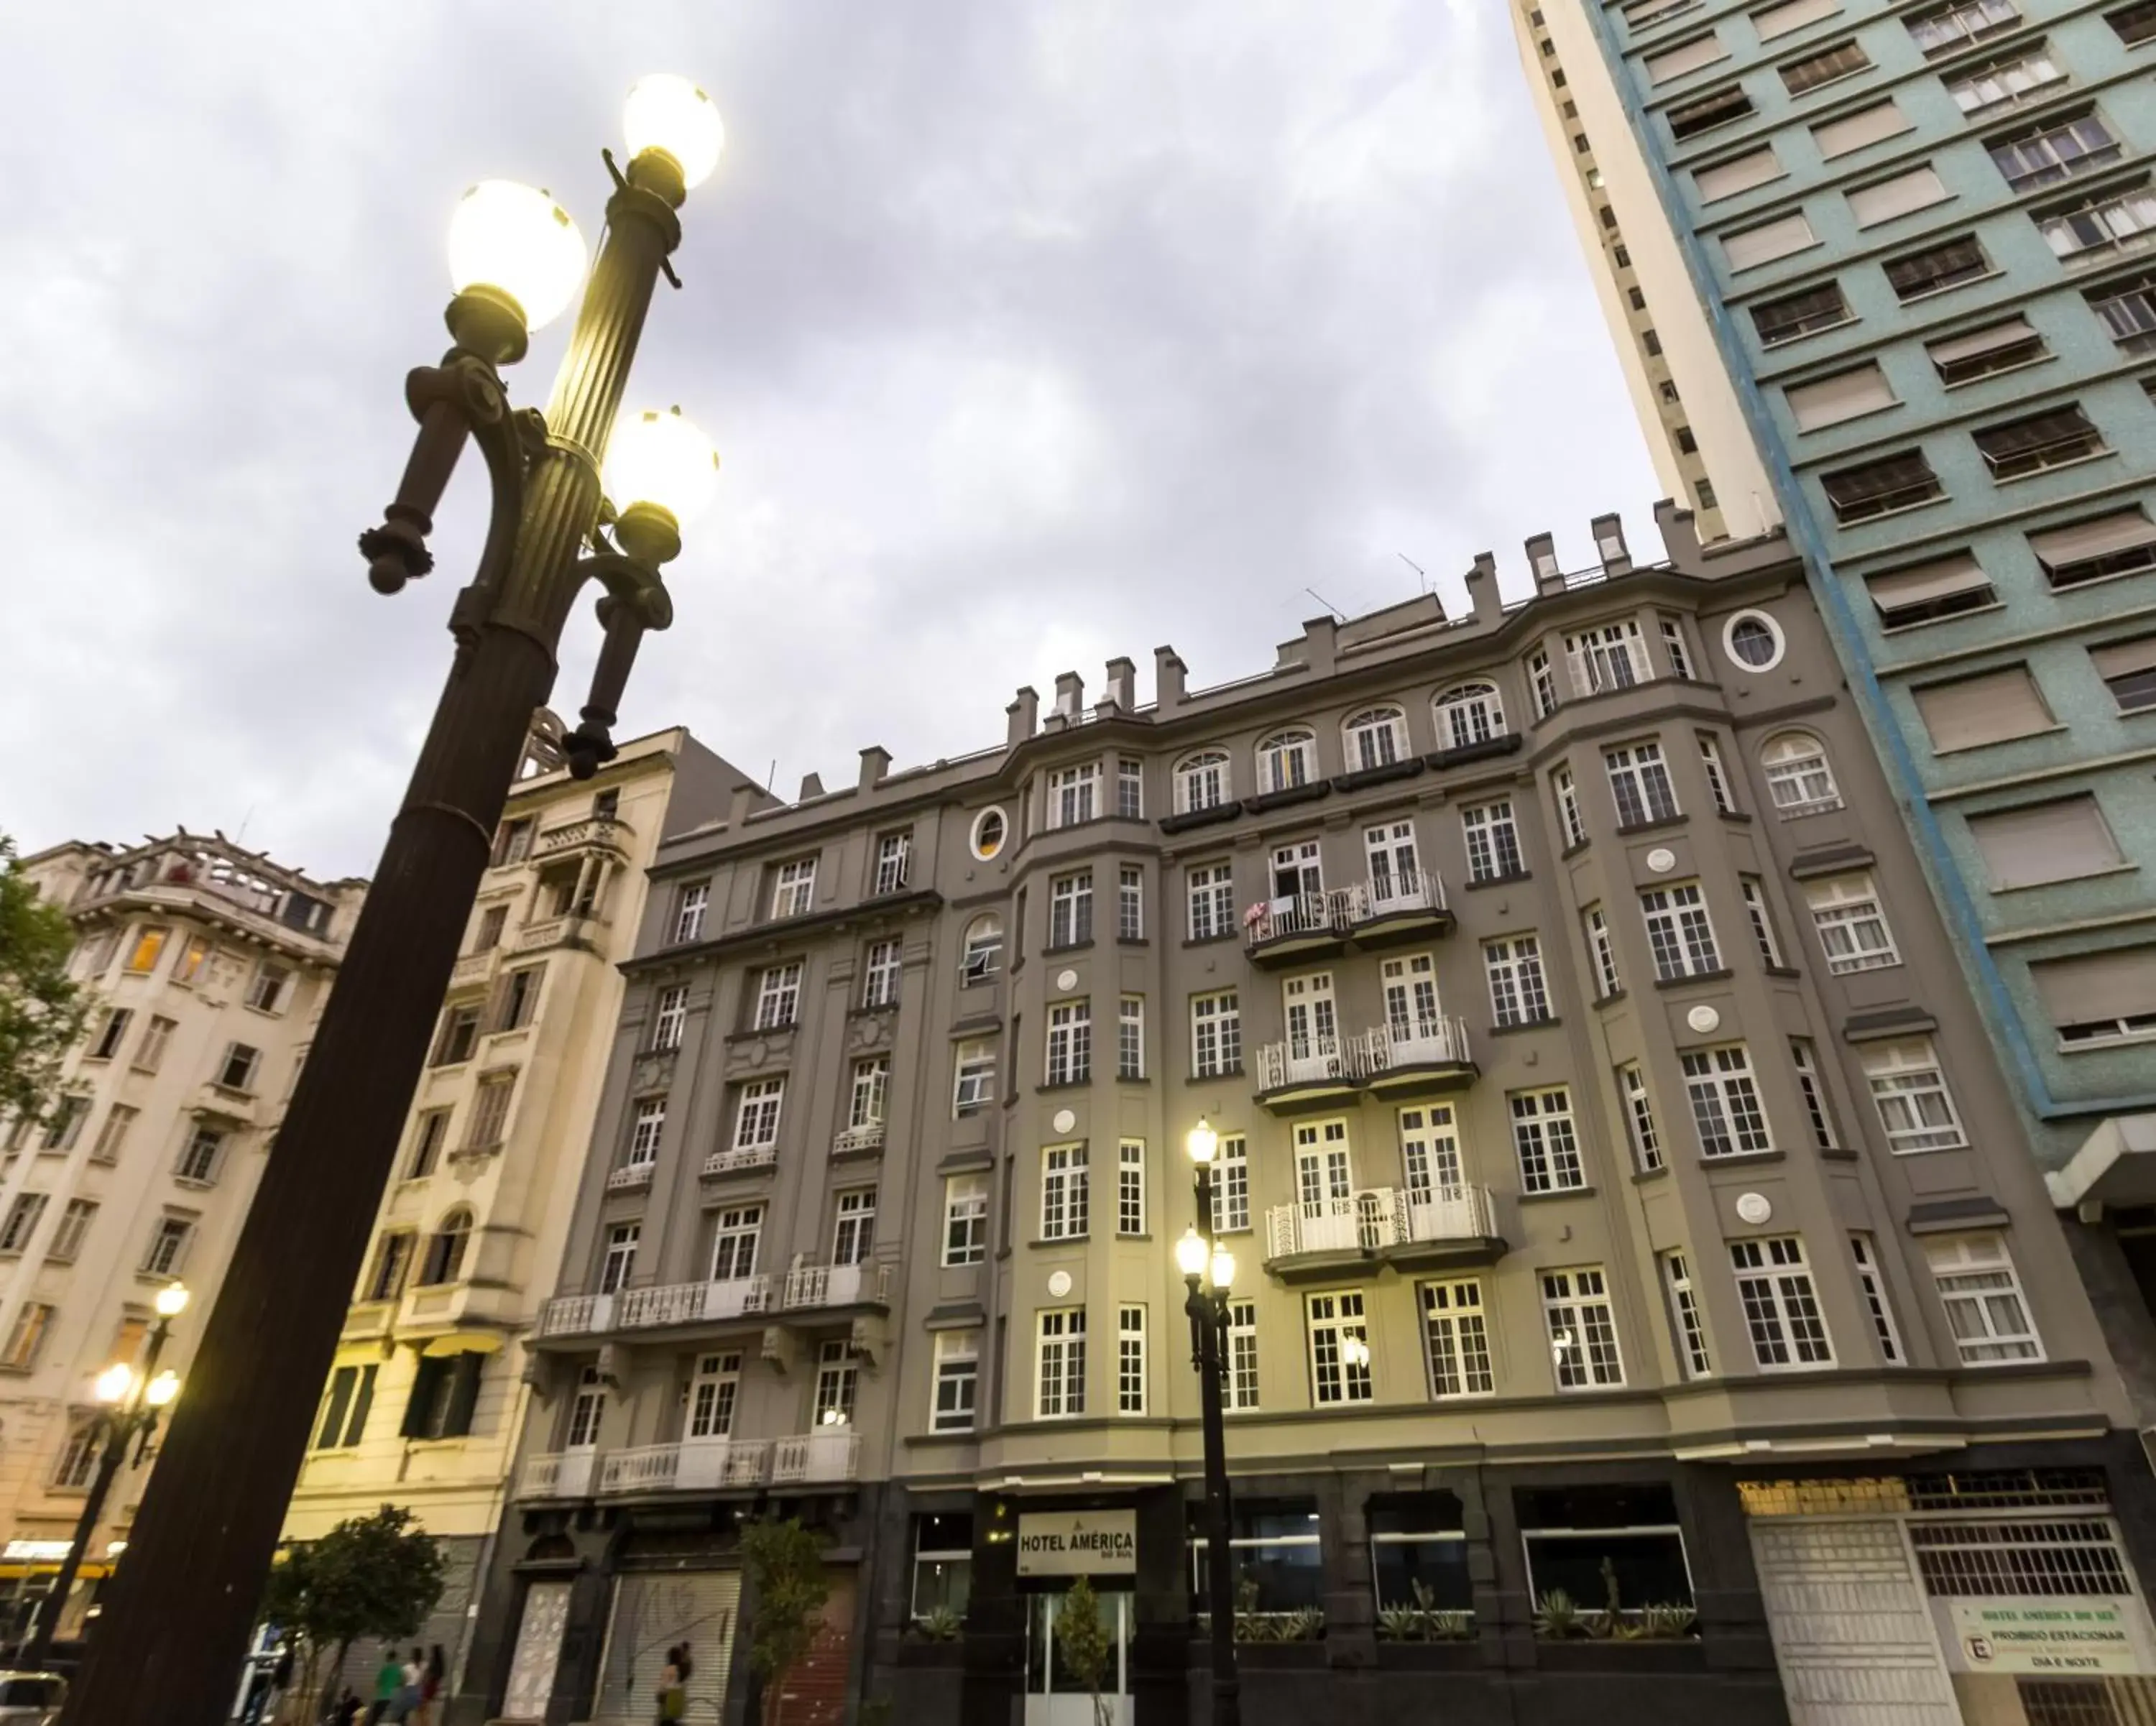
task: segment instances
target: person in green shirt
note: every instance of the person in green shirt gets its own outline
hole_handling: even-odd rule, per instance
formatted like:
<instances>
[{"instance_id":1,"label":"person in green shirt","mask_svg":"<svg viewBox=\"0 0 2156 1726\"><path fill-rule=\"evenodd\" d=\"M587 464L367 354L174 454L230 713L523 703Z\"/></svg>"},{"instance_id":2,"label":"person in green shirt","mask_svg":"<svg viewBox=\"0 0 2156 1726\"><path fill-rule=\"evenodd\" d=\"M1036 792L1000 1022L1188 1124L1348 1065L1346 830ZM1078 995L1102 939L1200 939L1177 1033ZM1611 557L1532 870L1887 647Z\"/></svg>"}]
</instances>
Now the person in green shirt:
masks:
<instances>
[{"instance_id":1,"label":"person in green shirt","mask_svg":"<svg viewBox=\"0 0 2156 1726\"><path fill-rule=\"evenodd\" d=\"M373 1698L367 1716L368 1726L379 1726L388 1715L396 1701L403 1680L403 1670L395 1647L385 1648L375 1681Z\"/></svg>"}]
</instances>

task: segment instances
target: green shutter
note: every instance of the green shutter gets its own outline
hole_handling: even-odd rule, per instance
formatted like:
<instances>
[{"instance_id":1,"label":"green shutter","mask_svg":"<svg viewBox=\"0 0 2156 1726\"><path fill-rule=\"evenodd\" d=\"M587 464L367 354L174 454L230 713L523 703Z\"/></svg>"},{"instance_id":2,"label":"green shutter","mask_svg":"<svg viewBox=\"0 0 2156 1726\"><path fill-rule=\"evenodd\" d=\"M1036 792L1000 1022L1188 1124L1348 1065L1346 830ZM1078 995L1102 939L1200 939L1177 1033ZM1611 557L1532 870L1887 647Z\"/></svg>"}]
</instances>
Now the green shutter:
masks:
<instances>
[{"instance_id":1,"label":"green shutter","mask_svg":"<svg viewBox=\"0 0 2156 1726\"><path fill-rule=\"evenodd\" d=\"M455 1357L441 1437L459 1437L467 1435L471 1428L485 1355L470 1350Z\"/></svg>"},{"instance_id":2,"label":"green shutter","mask_svg":"<svg viewBox=\"0 0 2156 1726\"><path fill-rule=\"evenodd\" d=\"M343 1446L357 1446L361 1441L371 1407L377 1369L374 1365L368 1365L361 1370L357 1393L352 1403L348 1422L342 1440Z\"/></svg>"},{"instance_id":3,"label":"green shutter","mask_svg":"<svg viewBox=\"0 0 2156 1726\"><path fill-rule=\"evenodd\" d=\"M327 1449L338 1445L346 1410L353 1389L357 1370L351 1367L341 1367L335 1370L330 1384L325 1411L315 1442L316 1449Z\"/></svg>"}]
</instances>

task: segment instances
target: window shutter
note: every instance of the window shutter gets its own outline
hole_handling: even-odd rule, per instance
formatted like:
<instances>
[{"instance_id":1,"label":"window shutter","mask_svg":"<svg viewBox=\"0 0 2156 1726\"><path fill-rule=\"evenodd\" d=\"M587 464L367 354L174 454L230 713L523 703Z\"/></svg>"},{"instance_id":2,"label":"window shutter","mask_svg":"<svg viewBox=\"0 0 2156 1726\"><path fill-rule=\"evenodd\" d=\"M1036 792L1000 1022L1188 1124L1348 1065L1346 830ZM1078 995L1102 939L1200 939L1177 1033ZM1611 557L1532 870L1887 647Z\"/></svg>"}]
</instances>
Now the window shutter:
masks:
<instances>
[{"instance_id":1,"label":"window shutter","mask_svg":"<svg viewBox=\"0 0 2156 1726\"><path fill-rule=\"evenodd\" d=\"M2076 878L2107 868L2121 860L2115 843L2092 796L2082 796L1969 817L1969 827L1986 863L1994 889L2005 889Z\"/></svg>"},{"instance_id":2,"label":"window shutter","mask_svg":"<svg viewBox=\"0 0 2156 1726\"><path fill-rule=\"evenodd\" d=\"M2030 545L2040 561L2051 569L2156 543L2156 526L2138 509L2117 512L2061 528L2030 535Z\"/></svg>"},{"instance_id":3,"label":"window shutter","mask_svg":"<svg viewBox=\"0 0 2156 1726\"><path fill-rule=\"evenodd\" d=\"M1877 364L1872 363L1808 384L1789 387L1786 392L1789 405L1800 430L1811 431L1896 404L1898 400Z\"/></svg>"},{"instance_id":4,"label":"window shutter","mask_svg":"<svg viewBox=\"0 0 2156 1726\"><path fill-rule=\"evenodd\" d=\"M1976 747L2047 730L2054 721L2026 668L2018 664L1994 672L1915 689L1915 700L1936 750L1940 753Z\"/></svg>"},{"instance_id":5,"label":"window shutter","mask_svg":"<svg viewBox=\"0 0 2156 1726\"><path fill-rule=\"evenodd\" d=\"M462 1437L470 1432L485 1356L479 1352L468 1350L454 1357L446 1414L442 1428L443 1437Z\"/></svg>"},{"instance_id":6,"label":"window shutter","mask_svg":"<svg viewBox=\"0 0 2156 1726\"><path fill-rule=\"evenodd\" d=\"M2099 676L2107 680L2156 669L2156 636L2149 636L2090 648L2090 657Z\"/></svg>"},{"instance_id":7,"label":"window shutter","mask_svg":"<svg viewBox=\"0 0 2156 1726\"><path fill-rule=\"evenodd\" d=\"M1848 193L1848 201L1859 228L1873 226L1945 200L1949 195L1936 172L1928 165Z\"/></svg>"},{"instance_id":8,"label":"window shutter","mask_svg":"<svg viewBox=\"0 0 2156 1726\"><path fill-rule=\"evenodd\" d=\"M417 1361L414 1378L400 1427L400 1436L408 1438L428 1436L425 1430L427 1417L434 1399L440 1371L448 1363L436 1357L423 1356Z\"/></svg>"},{"instance_id":9,"label":"window shutter","mask_svg":"<svg viewBox=\"0 0 2156 1726\"><path fill-rule=\"evenodd\" d=\"M342 1442L347 1445L357 1445L362 1439L372 1400L377 1369L374 1365L368 1365L361 1370L357 1395L352 1403Z\"/></svg>"},{"instance_id":10,"label":"window shutter","mask_svg":"<svg viewBox=\"0 0 2156 1726\"><path fill-rule=\"evenodd\" d=\"M1768 41L1812 23L1835 15L1840 9L1840 0L1785 0L1781 3L1752 14L1752 22L1761 41Z\"/></svg>"},{"instance_id":11,"label":"window shutter","mask_svg":"<svg viewBox=\"0 0 2156 1726\"><path fill-rule=\"evenodd\" d=\"M1805 216L1800 212L1760 226L1723 237L1722 244L1732 271L1753 268L1799 252L1815 243L1815 238Z\"/></svg>"},{"instance_id":12,"label":"window shutter","mask_svg":"<svg viewBox=\"0 0 2156 1726\"><path fill-rule=\"evenodd\" d=\"M2156 945L2143 945L2076 956L2031 965L2032 976L2053 1024L2061 1027L2156 1015Z\"/></svg>"},{"instance_id":13,"label":"window shutter","mask_svg":"<svg viewBox=\"0 0 2156 1726\"><path fill-rule=\"evenodd\" d=\"M1990 588L1992 582L1972 554L1961 552L1943 559L1866 577L1868 592L1883 617L1891 617L1892 613L1917 608L1963 593Z\"/></svg>"},{"instance_id":14,"label":"window shutter","mask_svg":"<svg viewBox=\"0 0 2156 1726\"><path fill-rule=\"evenodd\" d=\"M1927 351L1935 366L1945 368L1999 351L2041 340L2037 331L2022 317L2016 317L1959 336L1928 345Z\"/></svg>"},{"instance_id":15,"label":"window shutter","mask_svg":"<svg viewBox=\"0 0 2156 1726\"><path fill-rule=\"evenodd\" d=\"M1711 32L1646 59L1645 64L1651 84L1662 84L1728 58L1728 51L1716 34Z\"/></svg>"},{"instance_id":16,"label":"window shutter","mask_svg":"<svg viewBox=\"0 0 2156 1726\"><path fill-rule=\"evenodd\" d=\"M1740 156L1697 170L1694 176L1702 202L1710 203L1779 178L1784 172L1771 146Z\"/></svg>"},{"instance_id":17,"label":"window shutter","mask_svg":"<svg viewBox=\"0 0 2156 1726\"><path fill-rule=\"evenodd\" d=\"M1871 107L1813 127L1814 135L1823 158L1831 159L1910 130L1911 123L1891 99Z\"/></svg>"}]
</instances>

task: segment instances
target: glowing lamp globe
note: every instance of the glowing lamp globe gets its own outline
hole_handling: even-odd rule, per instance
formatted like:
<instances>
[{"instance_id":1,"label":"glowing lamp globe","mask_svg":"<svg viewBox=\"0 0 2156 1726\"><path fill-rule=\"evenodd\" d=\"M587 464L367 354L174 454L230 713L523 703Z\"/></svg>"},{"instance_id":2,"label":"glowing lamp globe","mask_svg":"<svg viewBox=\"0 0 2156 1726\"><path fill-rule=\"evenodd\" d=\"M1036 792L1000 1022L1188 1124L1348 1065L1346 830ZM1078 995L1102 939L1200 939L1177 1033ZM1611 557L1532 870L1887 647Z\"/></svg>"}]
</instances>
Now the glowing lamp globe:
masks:
<instances>
[{"instance_id":1,"label":"glowing lamp globe","mask_svg":"<svg viewBox=\"0 0 2156 1726\"><path fill-rule=\"evenodd\" d=\"M688 79L660 73L640 79L629 92L624 115L624 139L633 159L649 150L664 154L680 169L685 191L701 184L715 168L725 145L725 127L717 110L706 94Z\"/></svg>"},{"instance_id":2,"label":"glowing lamp globe","mask_svg":"<svg viewBox=\"0 0 2156 1726\"><path fill-rule=\"evenodd\" d=\"M1216 1244L1212 1253L1210 1272L1213 1285L1218 1290L1227 1290L1232 1287L1235 1268L1235 1262L1233 1253L1224 1246Z\"/></svg>"},{"instance_id":3,"label":"glowing lamp globe","mask_svg":"<svg viewBox=\"0 0 2156 1726\"><path fill-rule=\"evenodd\" d=\"M605 469L606 490L620 514L640 505L663 510L679 528L709 505L716 489L719 457L711 440L680 414L679 408L626 416L616 423L608 449Z\"/></svg>"},{"instance_id":4,"label":"glowing lamp globe","mask_svg":"<svg viewBox=\"0 0 2156 1726\"><path fill-rule=\"evenodd\" d=\"M1192 1161L1199 1165L1207 1165L1213 1162L1217 1154L1219 1136L1203 1116L1186 1136L1186 1150Z\"/></svg>"},{"instance_id":5,"label":"glowing lamp globe","mask_svg":"<svg viewBox=\"0 0 2156 1726\"><path fill-rule=\"evenodd\" d=\"M95 1394L100 1401L107 1404L116 1404L124 1399L132 1386L134 1376L132 1368L123 1363L115 1363L103 1370L94 1381Z\"/></svg>"},{"instance_id":6,"label":"glowing lamp globe","mask_svg":"<svg viewBox=\"0 0 2156 1726\"><path fill-rule=\"evenodd\" d=\"M170 1404L177 1395L180 1385L177 1373L169 1369L159 1373L146 1386L145 1393L146 1401L154 1407L163 1407Z\"/></svg>"},{"instance_id":7,"label":"glowing lamp globe","mask_svg":"<svg viewBox=\"0 0 2156 1726\"><path fill-rule=\"evenodd\" d=\"M1184 1276L1194 1278L1202 1275L1206 1271L1209 1256L1206 1244L1193 1227L1188 1228L1175 1247L1175 1257L1178 1268Z\"/></svg>"},{"instance_id":8,"label":"glowing lamp globe","mask_svg":"<svg viewBox=\"0 0 2156 1726\"><path fill-rule=\"evenodd\" d=\"M175 1282L160 1290L155 1298L155 1309L159 1315L168 1318L176 1317L186 1309L190 1298L190 1293L183 1284Z\"/></svg>"},{"instance_id":9,"label":"glowing lamp globe","mask_svg":"<svg viewBox=\"0 0 2156 1726\"><path fill-rule=\"evenodd\" d=\"M448 249L453 289L459 294L483 289L507 298L521 315L526 330L541 328L567 308L584 279L588 256L583 237L568 213L543 192L511 182L491 179L475 185L462 198L450 222Z\"/></svg>"}]
</instances>

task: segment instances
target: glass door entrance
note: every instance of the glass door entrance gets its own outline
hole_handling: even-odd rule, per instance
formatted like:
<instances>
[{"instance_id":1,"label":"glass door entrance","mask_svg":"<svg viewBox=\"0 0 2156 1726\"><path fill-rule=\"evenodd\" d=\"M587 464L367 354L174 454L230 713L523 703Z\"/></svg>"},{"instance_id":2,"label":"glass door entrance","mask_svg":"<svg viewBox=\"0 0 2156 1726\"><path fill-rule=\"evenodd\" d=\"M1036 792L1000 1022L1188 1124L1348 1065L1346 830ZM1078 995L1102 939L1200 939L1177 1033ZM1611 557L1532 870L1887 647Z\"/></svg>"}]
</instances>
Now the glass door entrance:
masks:
<instances>
[{"instance_id":1,"label":"glass door entrance","mask_svg":"<svg viewBox=\"0 0 2156 1726\"><path fill-rule=\"evenodd\" d=\"M1100 1688L1103 1711L1096 1717L1091 1691L1070 1672L1058 1643L1055 1626L1065 1599L1060 1593L1027 1595L1027 1663L1024 1726L1130 1726L1132 1718L1129 1679L1129 1658L1132 1623L1132 1595L1101 1589L1096 1595L1101 1621L1109 1631L1111 1646Z\"/></svg>"}]
</instances>

